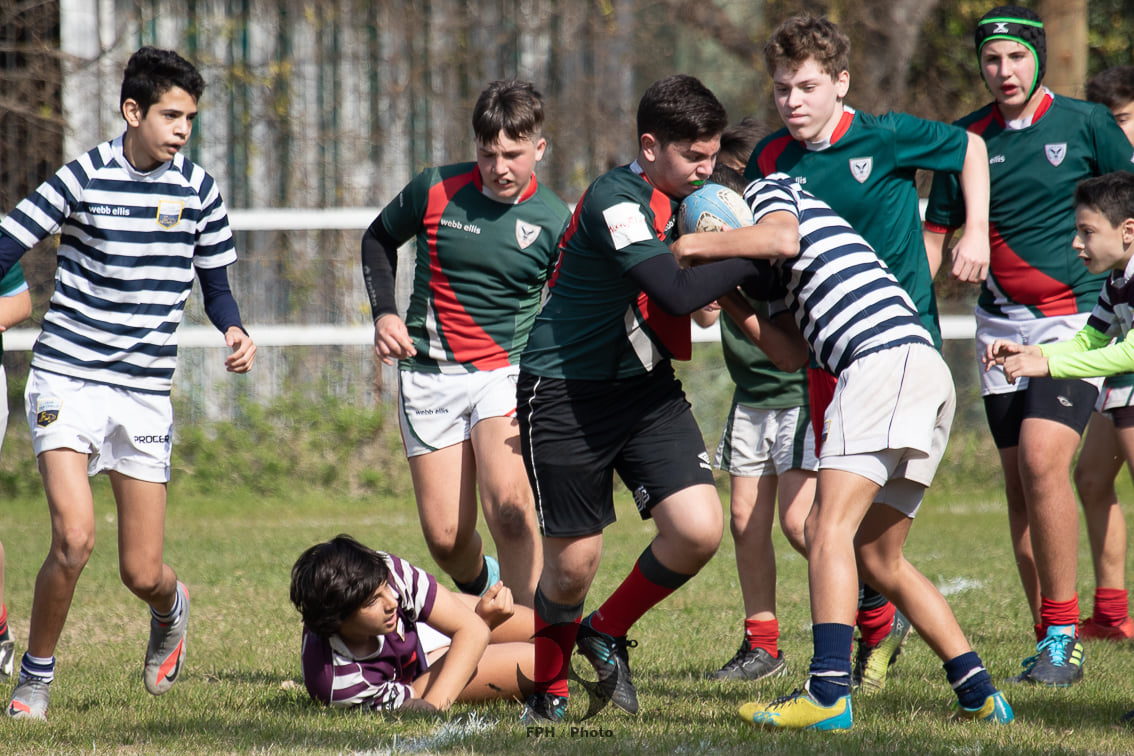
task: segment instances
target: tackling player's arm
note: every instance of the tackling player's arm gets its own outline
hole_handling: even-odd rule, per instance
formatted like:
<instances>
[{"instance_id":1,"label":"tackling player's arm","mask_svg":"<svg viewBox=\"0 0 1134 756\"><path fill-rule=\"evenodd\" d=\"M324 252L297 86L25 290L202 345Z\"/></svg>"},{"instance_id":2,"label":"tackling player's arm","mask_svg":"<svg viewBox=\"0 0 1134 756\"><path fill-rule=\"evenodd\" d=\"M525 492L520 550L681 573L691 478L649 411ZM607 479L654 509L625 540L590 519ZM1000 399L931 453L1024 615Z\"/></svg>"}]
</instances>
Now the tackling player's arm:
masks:
<instances>
[{"instance_id":1,"label":"tackling player's arm","mask_svg":"<svg viewBox=\"0 0 1134 756\"><path fill-rule=\"evenodd\" d=\"M751 261L742 258L728 259L691 268L680 267L672 255L660 254L644 260L625 273L659 306L670 315L683 315L693 313L758 274L757 270ZM712 233L705 236L723 236L728 234Z\"/></svg>"},{"instance_id":2,"label":"tackling player's arm","mask_svg":"<svg viewBox=\"0 0 1134 756\"><path fill-rule=\"evenodd\" d=\"M761 317L738 292L731 292L719 300L723 310L740 328L747 338L764 352L778 369L785 372L796 372L809 363L809 348L790 313L785 311L770 318Z\"/></svg>"},{"instance_id":3,"label":"tackling player's arm","mask_svg":"<svg viewBox=\"0 0 1134 756\"><path fill-rule=\"evenodd\" d=\"M791 212L775 211L764 215L755 225L732 229L722 233L700 233L684 234L671 245L671 250L681 265L691 265L730 258L776 259L795 257L799 252L799 235L797 219Z\"/></svg>"},{"instance_id":4,"label":"tackling player's arm","mask_svg":"<svg viewBox=\"0 0 1134 756\"><path fill-rule=\"evenodd\" d=\"M414 356L416 351L404 322L397 314L395 291L395 281L399 243L386 230L380 214L365 232L362 241L362 268L364 280L374 319L375 330L374 341L376 354L386 365L392 365L396 360Z\"/></svg>"}]
</instances>

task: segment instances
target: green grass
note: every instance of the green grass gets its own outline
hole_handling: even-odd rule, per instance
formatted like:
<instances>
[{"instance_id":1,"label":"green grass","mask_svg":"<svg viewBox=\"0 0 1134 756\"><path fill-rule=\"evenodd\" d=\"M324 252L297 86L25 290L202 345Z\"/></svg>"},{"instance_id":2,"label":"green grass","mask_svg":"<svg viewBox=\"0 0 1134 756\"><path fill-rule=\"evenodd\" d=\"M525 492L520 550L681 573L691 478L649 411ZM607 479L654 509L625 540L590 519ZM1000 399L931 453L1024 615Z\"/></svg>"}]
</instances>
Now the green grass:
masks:
<instances>
[{"instance_id":1,"label":"green grass","mask_svg":"<svg viewBox=\"0 0 1134 756\"><path fill-rule=\"evenodd\" d=\"M641 643L631 656L643 709L636 718L608 708L585 724L596 736L571 736L570 722L538 742L515 724L519 705L457 706L442 720L386 718L323 710L309 702L301 686L298 662L299 622L286 597L289 567L302 548L342 531L429 566L410 497L381 498L227 492L213 496L172 492L165 556L191 588L193 612L187 666L177 686L163 698L150 698L139 682L148 623L145 609L117 580L114 511L105 479L97 479L98 544L82 579L58 652L59 664L47 726L0 719L0 742L5 753L431 752L664 753L1129 753L1134 732L1117 724L1120 715L1134 706L1134 646L1089 645L1085 682L1067 690L1010 687L1006 691L1019 719L1005 728L953 723L948 718L949 691L939 662L915 634L881 695L856 701L856 725L849 734L769 733L748 728L733 715L741 702L783 694L802 681L810 651L805 564L777 537L782 645L789 660L790 676L764 685L710 683L701 677L729 657L739 641L740 605L731 544L727 534L719 554L693 582L640 622L633 634ZM908 553L927 575L946 590L963 626L997 680L1014 674L1029 649L1030 623L1008 549L1006 518L996 492L959 497L942 488L934 491L912 531ZM5 501L3 539L8 552L7 595L16 637L24 640L32 581L47 545L47 525L41 496ZM592 595L599 600L625 575L652 532L622 496L619 523L607 530L604 559ZM1081 586L1089 585L1089 564L1083 559Z\"/></svg>"},{"instance_id":2,"label":"green grass","mask_svg":"<svg viewBox=\"0 0 1134 756\"><path fill-rule=\"evenodd\" d=\"M805 564L777 533L779 617L789 676L764 684L726 684L702 679L732 655L741 638L741 606L731 538L726 534L718 555L696 579L639 622L631 634L641 643L630 656L643 709L636 718L608 708L586 723L577 722L585 696L577 689L568 722L556 728L554 737L532 737L515 723L521 707L513 702L474 707L458 706L441 719L391 718L322 709L309 701L302 687L298 658L300 625L286 595L290 566L303 548L343 531L432 569L422 538L392 413L308 398L282 400L269 408L241 407L238 423L179 430L168 514L165 557L191 589L192 611L187 665L175 689L158 699L145 694L139 675L148 631L147 609L120 584L117 571L115 511L105 476L95 479L97 544L80 584L57 654L59 661L47 726L0 718L0 753L561 753L1114 754L1134 751L1134 728L1119 724L1119 717L1134 706L1134 645L1088 645L1085 682L1066 690L1004 686L1018 719L1003 728L951 722L948 707L953 698L938 660L914 633L880 696L855 699L855 728L844 734L759 732L739 721L734 710L746 700L768 700L802 684L811 650ZM906 554L947 594L962 626L998 682L1018 672L1020 660L1033 651L1030 619L1012 560L995 453L970 405L957 423L947 458L912 531ZM32 586L49 541L47 516L25 429L12 425L0 467L0 533L7 551L7 601L20 652L26 638ZM594 607L622 580L653 533L621 490L618 522L605 532L604 558L586 610ZM697 364L682 377L711 446L728 403L724 369L703 350ZM1087 612L1093 584L1085 533L1081 528L1080 593ZM1124 473L1119 494L1126 501L1134 494ZM576 661L581 677L592 678L584 661Z\"/></svg>"}]
</instances>

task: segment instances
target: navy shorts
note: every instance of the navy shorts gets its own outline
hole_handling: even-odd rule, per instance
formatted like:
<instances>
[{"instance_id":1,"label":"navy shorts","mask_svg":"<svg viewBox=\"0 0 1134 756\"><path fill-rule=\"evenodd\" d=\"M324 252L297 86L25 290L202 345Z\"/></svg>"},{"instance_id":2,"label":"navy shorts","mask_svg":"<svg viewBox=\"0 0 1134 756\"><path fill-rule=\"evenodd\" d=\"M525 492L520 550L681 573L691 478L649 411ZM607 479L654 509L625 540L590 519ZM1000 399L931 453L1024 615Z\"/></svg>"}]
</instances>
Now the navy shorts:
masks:
<instances>
[{"instance_id":1,"label":"navy shorts","mask_svg":"<svg viewBox=\"0 0 1134 756\"><path fill-rule=\"evenodd\" d=\"M1086 427L1098 396L1098 389L1090 383L1077 379L1055 379L1048 377L1030 377L1026 390L1010 393L985 395L984 401L987 420L997 448L1002 449L1018 446L1021 425L1024 418L1039 418L1051 420L1068 426L1081 435Z\"/></svg>"},{"instance_id":2,"label":"navy shorts","mask_svg":"<svg viewBox=\"0 0 1134 756\"><path fill-rule=\"evenodd\" d=\"M645 375L614 381L565 380L532 375L520 370L517 408L523 457L533 492L541 533L548 537L576 537L598 533L616 520L613 502L613 475L615 471L632 493L642 519L648 519L653 506L675 493L696 484L713 484L712 470L703 439L680 384L668 363Z\"/></svg>"}]
</instances>

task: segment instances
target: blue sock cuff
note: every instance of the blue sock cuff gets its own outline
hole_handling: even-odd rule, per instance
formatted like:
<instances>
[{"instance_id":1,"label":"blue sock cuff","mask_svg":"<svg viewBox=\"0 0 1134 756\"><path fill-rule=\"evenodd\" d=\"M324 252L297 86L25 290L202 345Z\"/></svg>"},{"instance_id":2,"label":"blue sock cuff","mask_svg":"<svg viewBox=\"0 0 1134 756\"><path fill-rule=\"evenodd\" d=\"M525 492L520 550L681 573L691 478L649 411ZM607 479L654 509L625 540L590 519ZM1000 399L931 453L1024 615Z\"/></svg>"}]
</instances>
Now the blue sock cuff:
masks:
<instances>
[{"instance_id":1,"label":"blue sock cuff","mask_svg":"<svg viewBox=\"0 0 1134 756\"><path fill-rule=\"evenodd\" d=\"M26 651L22 658L20 676L23 677L34 677L44 682L49 683L53 681L55 664L56 662L54 656L42 658L33 656Z\"/></svg>"},{"instance_id":2,"label":"blue sock cuff","mask_svg":"<svg viewBox=\"0 0 1134 756\"><path fill-rule=\"evenodd\" d=\"M816 667L817 662L822 662L824 669L840 671L845 671L849 674L851 670L851 655L853 643L854 626L837 623L821 623L812 626L813 644L812 669Z\"/></svg>"},{"instance_id":3,"label":"blue sock cuff","mask_svg":"<svg viewBox=\"0 0 1134 756\"><path fill-rule=\"evenodd\" d=\"M814 649L809 671L808 689L812 697L822 706L831 706L840 698L850 693L851 663L850 659L853 641L853 626L836 623L813 624L812 630Z\"/></svg>"},{"instance_id":4,"label":"blue sock cuff","mask_svg":"<svg viewBox=\"0 0 1134 756\"><path fill-rule=\"evenodd\" d=\"M945 662L943 666L950 684L953 688L962 706L971 709L979 708L987 698L996 692L990 676L975 651L970 651Z\"/></svg>"}]
</instances>

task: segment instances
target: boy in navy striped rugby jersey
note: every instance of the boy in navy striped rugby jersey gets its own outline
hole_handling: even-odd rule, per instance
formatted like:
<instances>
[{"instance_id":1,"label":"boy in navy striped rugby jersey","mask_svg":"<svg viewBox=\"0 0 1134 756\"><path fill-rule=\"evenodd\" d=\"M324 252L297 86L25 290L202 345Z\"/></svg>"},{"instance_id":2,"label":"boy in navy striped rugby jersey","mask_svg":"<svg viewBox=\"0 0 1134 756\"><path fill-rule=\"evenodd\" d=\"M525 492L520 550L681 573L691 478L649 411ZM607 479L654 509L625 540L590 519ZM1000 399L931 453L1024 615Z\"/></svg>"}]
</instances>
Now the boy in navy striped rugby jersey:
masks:
<instances>
[{"instance_id":1,"label":"boy in navy striped rugby jersey","mask_svg":"<svg viewBox=\"0 0 1134 756\"><path fill-rule=\"evenodd\" d=\"M737 256L772 259L767 276L782 287L769 307L770 318L755 326L755 313L742 298L724 297L721 306L752 339L763 329L777 328L806 341L817 364L838 378L834 394L824 416L825 443L821 446L816 499L805 525L814 650L805 688L769 703L749 703L740 708L742 718L761 727L846 731L853 725L851 702L851 651L859 574L892 600L944 663L947 679L957 695L957 717L999 723L1010 723L1015 716L962 632L944 597L903 555L904 541L945 449L956 403L951 375L911 299L864 239L827 205L802 189L799 183L781 172L751 184L745 194L758 225L718 234L697 233L681 237L672 249L682 263L708 262ZM767 242L767 222L794 227L794 240L783 239L770 253L759 251Z\"/></svg>"},{"instance_id":2,"label":"boy in navy striped rugby jersey","mask_svg":"<svg viewBox=\"0 0 1134 756\"><path fill-rule=\"evenodd\" d=\"M189 607L189 593L162 557L172 429L170 393L177 352L176 332L196 275L201 282L206 312L230 350L224 362L229 372L246 373L253 365L256 347L244 329L224 269L237 259L225 207L213 178L179 153L190 135L204 81L192 65L174 52L145 46L132 55L126 67L120 101L126 132L63 166L0 223L0 274L8 270L28 248L51 235L60 234L55 289L34 350L24 403L51 516L52 546L37 577L27 651L7 714L15 718L45 719L55 664L54 655L77 582L94 546L93 501L87 475L108 472L117 504L120 573L125 585L151 608L151 629L143 670L143 684L153 696L166 692L177 679L184 659Z\"/></svg>"}]
</instances>

